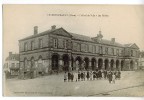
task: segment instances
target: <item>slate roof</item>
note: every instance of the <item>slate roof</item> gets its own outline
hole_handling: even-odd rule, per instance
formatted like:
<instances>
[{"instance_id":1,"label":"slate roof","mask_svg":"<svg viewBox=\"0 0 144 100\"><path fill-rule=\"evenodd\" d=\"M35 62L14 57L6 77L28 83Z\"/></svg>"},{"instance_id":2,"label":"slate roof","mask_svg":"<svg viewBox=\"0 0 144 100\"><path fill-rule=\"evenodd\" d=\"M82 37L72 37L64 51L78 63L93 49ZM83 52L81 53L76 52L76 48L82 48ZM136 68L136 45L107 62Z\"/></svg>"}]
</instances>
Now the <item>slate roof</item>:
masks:
<instances>
[{"instance_id":1,"label":"slate roof","mask_svg":"<svg viewBox=\"0 0 144 100\"><path fill-rule=\"evenodd\" d=\"M92 39L94 37L84 36L86 35L81 35L74 33L68 32L72 37L72 39L80 40L85 41L99 43L97 42ZM130 47L132 44L133 43L129 44L125 44L123 45L117 42L113 43L112 42L111 40L102 39L100 43L103 44L116 46L123 47ZM20 40L19 41L28 39L38 37L44 35L49 34L54 31L61 29L65 30L62 28L56 28L58 29L51 30L51 29L40 33L38 34L33 35L22 39Z\"/></svg>"},{"instance_id":2,"label":"slate roof","mask_svg":"<svg viewBox=\"0 0 144 100\"><path fill-rule=\"evenodd\" d=\"M134 44L132 43L128 43L130 44L124 44L124 47L129 47Z\"/></svg>"},{"instance_id":3,"label":"slate roof","mask_svg":"<svg viewBox=\"0 0 144 100\"><path fill-rule=\"evenodd\" d=\"M72 33L68 32L74 37L72 37L73 39L82 40L86 41L95 42L91 37L77 34L76 33ZM114 43L113 44L111 40L102 39L100 43L102 44L111 45L123 47L123 45L119 43L116 42ZM97 41L96 43L98 43Z\"/></svg>"},{"instance_id":4,"label":"slate roof","mask_svg":"<svg viewBox=\"0 0 144 100\"><path fill-rule=\"evenodd\" d=\"M91 37L86 36L77 34L76 33L72 33L68 32L72 35L72 39L83 40L85 41L94 42L91 38Z\"/></svg>"},{"instance_id":5,"label":"slate roof","mask_svg":"<svg viewBox=\"0 0 144 100\"><path fill-rule=\"evenodd\" d=\"M19 54L12 54L6 58L6 61L15 59L15 60L19 61L20 57L19 59Z\"/></svg>"},{"instance_id":6,"label":"slate roof","mask_svg":"<svg viewBox=\"0 0 144 100\"><path fill-rule=\"evenodd\" d=\"M28 39L38 37L44 35L49 34L54 31L57 30L62 29L60 28L52 30L47 30L43 32L33 35L27 37L19 40L19 41Z\"/></svg>"},{"instance_id":7,"label":"slate roof","mask_svg":"<svg viewBox=\"0 0 144 100\"><path fill-rule=\"evenodd\" d=\"M112 41L110 40L102 39L101 43L104 44L117 46L123 47L123 45L117 42L112 43Z\"/></svg>"}]
</instances>

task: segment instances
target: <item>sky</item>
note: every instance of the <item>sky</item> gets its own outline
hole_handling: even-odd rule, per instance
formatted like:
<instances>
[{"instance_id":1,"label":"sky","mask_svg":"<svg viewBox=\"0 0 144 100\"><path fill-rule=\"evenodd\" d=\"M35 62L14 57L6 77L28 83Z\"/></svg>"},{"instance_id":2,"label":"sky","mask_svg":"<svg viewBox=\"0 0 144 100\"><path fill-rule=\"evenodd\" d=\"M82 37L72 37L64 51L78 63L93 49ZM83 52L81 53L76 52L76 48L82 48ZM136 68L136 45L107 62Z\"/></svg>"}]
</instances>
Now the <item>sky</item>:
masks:
<instances>
[{"instance_id":1,"label":"sky","mask_svg":"<svg viewBox=\"0 0 144 100\"><path fill-rule=\"evenodd\" d=\"M52 25L56 25L57 29L58 28L62 27L69 32L71 32L75 33L92 37L95 37L98 33L100 29L102 32L103 38L106 39L110 40L111 38L115 38L117 42L121 43L122 44L132 43L136 43L140 49L140 50L144 50L144 5L45 5L24 5L20 4L18 5L3 5L3 54L4 60L8 55L10 51L14 53L19 53L19 45L18 40L24 38L28 36L33 35L33 28L34 26L38 26L38 31L41 32L45 31L50 29ZM64 14L67 16L51 16L51 14ZM83 15L89 15L91 16L81 16ZM92 15L96 15L92 17L91 15Z\"/></svg>"}]
</instances>

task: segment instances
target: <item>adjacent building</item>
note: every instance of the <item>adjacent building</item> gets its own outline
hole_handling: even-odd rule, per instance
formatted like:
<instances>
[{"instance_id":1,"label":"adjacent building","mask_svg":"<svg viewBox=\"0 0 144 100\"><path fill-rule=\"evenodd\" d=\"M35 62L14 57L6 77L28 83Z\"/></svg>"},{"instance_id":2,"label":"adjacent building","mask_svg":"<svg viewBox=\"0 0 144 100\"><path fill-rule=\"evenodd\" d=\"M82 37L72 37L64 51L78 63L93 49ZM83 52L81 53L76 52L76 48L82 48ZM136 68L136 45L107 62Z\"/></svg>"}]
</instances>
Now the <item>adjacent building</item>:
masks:
<instances>
[{"instance_id":1,"label":"adjacent building","mask_svg":"<svg viewBox=\"0 0 144 100\"><path fill-rule=\"evenodd\" d=\"M14 54L11 52L9 52L9 56L5 59L4 67L4 71L7 72L9 72L11 76L12 75L19 75L19 54Z\"/></svg>"},{"instance_id":2,"label":"adjacent building","mask_svg":"<svg viewBox=\"0 0 144 100\"><path fill-rule=\"evenodd\" d=\"M133 70L137 69L138 62L139 48L135 43L127 44L121 44L116 42L115 37L110 40L103 39L103 36L101 31L99 31L96 37L91 37L78 34L66 31L64 28L57 28L54 24L50 29L45 31L41 33L38 33L38 28L36 25L34 28L34 34L28 37L19 40L20 65L20 70L23 72L33 71L34 72L34 76L36 76L42 72L47 73L58 71L79 70L93 70L97 69L116 70Z\"/></svg>"}]
</instances>

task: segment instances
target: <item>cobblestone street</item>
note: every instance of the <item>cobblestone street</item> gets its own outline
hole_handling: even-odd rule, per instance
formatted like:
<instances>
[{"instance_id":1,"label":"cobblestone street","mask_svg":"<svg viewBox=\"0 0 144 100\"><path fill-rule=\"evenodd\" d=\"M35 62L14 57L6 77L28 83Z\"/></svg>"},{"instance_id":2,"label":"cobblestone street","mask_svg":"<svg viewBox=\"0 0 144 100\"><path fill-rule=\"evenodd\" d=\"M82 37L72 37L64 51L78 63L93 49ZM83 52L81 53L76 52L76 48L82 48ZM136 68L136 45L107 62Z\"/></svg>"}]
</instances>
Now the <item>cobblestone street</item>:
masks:
<instances>
[{"instance_id":1,"label":"cobblestone street","mask_svg":"<svg viewBox=\"0 0 144 100\"><path fill-rule=\"evenodd\" d=\"M105 79L89 81L71 82L63 82L63 73L61 73L58 75L51 75L37 78L33 79L22 80L18 79L7 79L5 82L5 88L4 88L6 96L144 96L144 71L123 71L121 80L116 80L116 83L114 84L110 84L107 79L106 81Z\"/></svg>"}]
</instances>

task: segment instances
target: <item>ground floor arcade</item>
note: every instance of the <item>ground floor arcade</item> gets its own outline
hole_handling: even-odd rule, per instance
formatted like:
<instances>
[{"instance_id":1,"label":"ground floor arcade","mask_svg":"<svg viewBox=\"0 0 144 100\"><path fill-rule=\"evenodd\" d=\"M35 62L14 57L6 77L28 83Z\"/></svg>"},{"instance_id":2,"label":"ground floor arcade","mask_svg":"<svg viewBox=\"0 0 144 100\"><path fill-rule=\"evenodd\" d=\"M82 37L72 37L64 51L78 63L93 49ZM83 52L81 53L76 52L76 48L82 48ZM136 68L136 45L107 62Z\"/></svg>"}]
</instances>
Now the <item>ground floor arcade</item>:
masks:
<instances>
[{"instance_id":1,"label":"ground floor arcade","mask_svg":"<svg viewBox=\"0 0 144 100\"><path fill-rule=\"evenodd\" d=\"M97 69L102 70L100 69L111 70L123 70L121 71L128 70L133 70L137 69L137 65L138 65L137 59L133 59L129 58L130 59L125 59L121 57L117 58L119 57L104 56L92 55L81 55L79 54L59 52L59 53L50 52L48 53L40 53L27 55L21 56L20 67L20 72L31 72L31 71L35 72L35 75L33 76L36 76L43 73L59 72L64 71L70 71L75 70L73 71L82 70L93 70Z\"/></svg>"}]
</instances>

